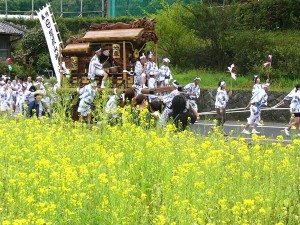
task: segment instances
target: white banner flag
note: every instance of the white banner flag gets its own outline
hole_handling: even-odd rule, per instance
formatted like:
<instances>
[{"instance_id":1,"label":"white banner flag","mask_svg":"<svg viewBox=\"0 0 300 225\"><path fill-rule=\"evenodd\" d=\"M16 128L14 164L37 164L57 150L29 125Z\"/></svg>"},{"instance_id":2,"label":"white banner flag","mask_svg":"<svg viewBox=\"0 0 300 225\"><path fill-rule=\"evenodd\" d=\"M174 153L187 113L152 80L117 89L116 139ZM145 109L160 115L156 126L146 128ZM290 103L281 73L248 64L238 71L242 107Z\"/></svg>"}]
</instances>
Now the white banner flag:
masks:
<instances>
[{"instance_id":1,"label":"white banner flag","mask_svg":"<svg viewBox=\"0 0 300 225\"><path fill-rule=\"evenodd\" d=\"M57 81L60 86L60 61L59 63L60 57L60 41L53 21L52 16L49 9L50 5L47 4L42 10L37 11L37 15L41 24L46 40L48 47L52 63L57 80Z\"/></svg>"}]
</instances>

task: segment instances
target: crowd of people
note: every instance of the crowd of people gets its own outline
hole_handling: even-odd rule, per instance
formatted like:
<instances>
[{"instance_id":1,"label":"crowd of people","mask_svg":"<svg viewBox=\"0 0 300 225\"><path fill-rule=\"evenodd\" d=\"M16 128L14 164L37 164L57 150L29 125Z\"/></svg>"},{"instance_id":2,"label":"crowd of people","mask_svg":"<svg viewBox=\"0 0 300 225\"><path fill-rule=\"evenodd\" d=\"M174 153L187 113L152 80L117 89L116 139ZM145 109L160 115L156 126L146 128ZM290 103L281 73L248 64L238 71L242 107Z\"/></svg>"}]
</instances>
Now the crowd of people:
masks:
<instances>
[{"instance_id":1,"label":"crowd of people","mask_svg":"<svg viewBox=\"0 0 300 225\"><path fill-rule=\"evenodd\" d=\"M47 102L45 98L41 101L46 94L46 90L45 86L43 82L43 77L40 76L36 77L36 81L33 81L32 77L29 75L25 81L22 77L15 76L12 81L10 77L3 75L0 82L0 108L1 114L21 113L25 115L32 116L34 111L39 118L44 115L46 111L48 106L46 106Z\"/></svg>"},{"instance_id":2,"label":"crowd of people","mask_svg":"<svg viewBox=\"0 0 300 225\"><path fill-rule=\"evenodd\" d=\"M162 60L162 65L159 69L155 62L154 54L150 53L147 57L143 54L136 63L134 71L134 85L126 90L121 96L115 91L110 97L106 105L105 111L114 121L124 117L117 110L118 106L124 107L125 105L130 106L130 111L134 116L134 123L139 124L140 120L139 116L142 110L146 110L150 118L154 119L157 126L164 126L169 119L176 125L177 129L185 130L189 122L192 123L200 119L199 111L196 100L200 95L200 77L195 77L193 82L181 87L178 82L174 80L169 66L170 61L167 57ZM29 75L25 81L17 76L12 80L6 76L2 76L0 83L0 110L2 114L16 113L21 113L30 117L35 115L39 119L49 111L50 104L48 89L43 82L43 77L38 76L35 81ZM94 79L97 76L103 76L102 82L100 88L105 88L104 84L107 74L104 69L98 58L103 53L100 49L95 52L95 56L91 60L89 68L89 75L90 83L82 88L78 88L79 100L78 112L82 120L91 121L92 117L93 105L97 90L98 85ZM270 86L268 79L265 83L261 84L259 76L255 76L253 80L254 82L252 96L246 109L250 109L250 115L242 132L243 134L259 133L257 128L260 124L262 107L267 105L268 93ZM222 128L226 120L226 109L229 98L232 94L232 90L226 91L226 81L220 81L218 85L215 101L215 106L217 117L216 127ZM286 135L290 136L291 127L295 125L298 134L299 131L300 117L300 84L295 85L297 86L278 104L282 104L285 101L291 101L290 108L291 117L289 125L285 130ZM142 94L141 90L145 88L153 89L157 87L170 87L171 92L162 92L155 94ZM55 90L59 87L55 85L54 87L48 87ZM251 132L249 127L253 127Z\"/></svg>"}]
</instances>

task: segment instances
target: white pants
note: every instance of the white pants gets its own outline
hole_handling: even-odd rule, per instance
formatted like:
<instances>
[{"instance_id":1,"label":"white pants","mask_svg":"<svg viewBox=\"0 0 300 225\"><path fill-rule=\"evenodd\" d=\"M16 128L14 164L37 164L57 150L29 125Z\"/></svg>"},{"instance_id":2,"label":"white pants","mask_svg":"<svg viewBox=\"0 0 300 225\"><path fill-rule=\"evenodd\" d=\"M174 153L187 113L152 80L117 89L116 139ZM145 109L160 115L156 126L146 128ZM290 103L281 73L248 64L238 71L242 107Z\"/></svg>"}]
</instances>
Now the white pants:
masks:
<instances>
[{"instance_id":1,"label":"white pants","mask_svg":"<svg viewBox=\"0 0 300 225\"><path fill-rule=\"evenodd\" d=\"M261 113L261 110L257 107L253 105L251 105L250 110L250 116L251 117L247 118L247 123L251 125L254 124L258 124L260 121L261 115L260 117Z\"/></svg>"},{"instance_id":2,"label":"white pants","mask_svg":"<svg viewBox=\"0 0 300 225\"><path fill-rule=\"evenodd\" d=\"M156 83L156 79L154 77L150 77L148 81L148 87L151 89L155 88L157 86Z\"/></svg>"}]
</instances>

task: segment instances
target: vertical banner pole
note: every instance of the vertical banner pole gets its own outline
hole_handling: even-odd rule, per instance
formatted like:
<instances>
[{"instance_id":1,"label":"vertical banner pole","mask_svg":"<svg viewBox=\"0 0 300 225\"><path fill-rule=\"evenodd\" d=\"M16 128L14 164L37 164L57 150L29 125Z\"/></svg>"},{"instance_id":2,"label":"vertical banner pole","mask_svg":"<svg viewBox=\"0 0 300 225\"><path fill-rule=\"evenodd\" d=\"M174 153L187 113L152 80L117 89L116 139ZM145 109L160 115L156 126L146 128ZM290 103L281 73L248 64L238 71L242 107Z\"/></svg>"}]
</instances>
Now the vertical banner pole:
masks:
<instances>
[{"instance_id":1,"label":"vertical banner pole","mask_svg":"<svg viewBox=\"0 0 300 225\"><path fill-rule=\"evenodd\" d=\"M127 72L125 72L124 71L126 71L126 66L127 68L126 61L126 45L124 40L123 42L123 81L125 82L125 87L126 89L128 85L127 76Z\"/></svg>"},{"instance_id":2,"label":"vertical banner pole","mask_svg":"<svg viewBox=\"0 0 300 225\"><path fill-rule=\"evenodd\" d=\"M50 11L50 4L47 4L45 8L44 6L42 10L37 11L37 15L41 24L44 33L48 48L52 64L56 77L59 86L61 85L60 70L60 59L61 57L60 52L62 44L61 40L59 38L58 34L59 34L56 29L54 19L52 18L52 14Z\"/></svg>"}]
</instances>

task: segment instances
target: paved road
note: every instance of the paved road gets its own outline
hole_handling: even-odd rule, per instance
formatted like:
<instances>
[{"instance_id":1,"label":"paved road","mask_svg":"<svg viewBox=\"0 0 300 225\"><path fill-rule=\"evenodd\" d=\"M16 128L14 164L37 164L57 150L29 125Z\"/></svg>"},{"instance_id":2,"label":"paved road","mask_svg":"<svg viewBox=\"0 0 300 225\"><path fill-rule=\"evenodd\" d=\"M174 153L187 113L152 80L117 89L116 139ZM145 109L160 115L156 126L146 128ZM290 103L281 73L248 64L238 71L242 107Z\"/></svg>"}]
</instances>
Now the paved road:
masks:
<instances>
[{"instance_id":1,"label":"paved road","mask_svg":"<svg viewBox=\"0 0 300 225\"><path fill-rule=\"evenodd\" d=\"M295 137L296 139L296 132L293 128L291 132L291 137L286 137L286 136L283 129L287 127L287 124L270 122L265 122L264 126L260 126L256 129L261 133L257 135L263 135L268 139L275 141L277 140L277 136L282 135L284 139L287 142L291 142ZM224 132L230 136L233 137L242 137L251 139L251 135L243 134L242 131L244 128L244 124L246 123L231 121L226 121L225 125L224 126ZM211 130L211 129L214 125L213 121L201 121L199 122L195 122L197 123L191 125L191 129L198 133L200 133L204 135L207 135ZM251 126L250 131L251 133L252 128Z\"/></svg>"}]
</instances>

